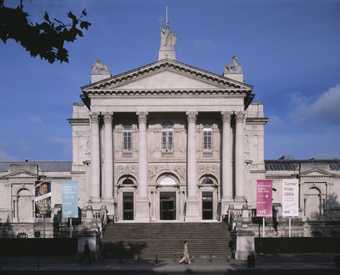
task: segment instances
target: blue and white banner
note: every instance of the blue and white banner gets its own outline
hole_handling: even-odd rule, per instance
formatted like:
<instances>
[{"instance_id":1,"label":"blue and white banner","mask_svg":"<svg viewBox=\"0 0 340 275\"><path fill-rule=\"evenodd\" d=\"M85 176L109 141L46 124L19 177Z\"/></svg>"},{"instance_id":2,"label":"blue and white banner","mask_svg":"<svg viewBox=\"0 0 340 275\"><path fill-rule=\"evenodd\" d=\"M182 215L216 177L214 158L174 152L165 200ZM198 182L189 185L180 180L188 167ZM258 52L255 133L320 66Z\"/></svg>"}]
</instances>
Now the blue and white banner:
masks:
<instances>
[{"instance_id":1,"label":"blue and white banner","mask_svg":"<svg viewBox=\"0 0 340 275\"><path fill-rule=\"evenodd\" d=\"M62 193L62 217L65 218L78 218L78 183L74 181L69 181L63 184Z\"/></svg>"}]
</instances>

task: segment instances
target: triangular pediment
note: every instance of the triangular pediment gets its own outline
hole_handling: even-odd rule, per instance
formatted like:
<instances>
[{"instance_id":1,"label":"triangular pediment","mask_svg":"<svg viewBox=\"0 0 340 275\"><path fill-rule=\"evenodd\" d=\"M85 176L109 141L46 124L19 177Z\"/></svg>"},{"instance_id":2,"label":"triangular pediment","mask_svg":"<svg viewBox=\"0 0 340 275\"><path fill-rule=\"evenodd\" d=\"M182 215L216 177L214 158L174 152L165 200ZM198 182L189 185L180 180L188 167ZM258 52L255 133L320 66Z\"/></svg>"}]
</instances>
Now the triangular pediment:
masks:
<instances>
[{"instance_id":1,"label":"triangular pediment","mask_svg":"<svg viewBox=\"0 0 340 275\"><path fill-rule=\"evenodd\" d=\"M305 176L310 177L325 177L332 176L333 174L327 171L320 169L312 169L304 171L301 174L301 175L307 177Z\"/></svg>"},{"instance_id":2,"label":"triangular pediment","mask_svg":"<svg viewBox=\"0 0 340 275\"><path fill-rule=\"evenodd\" d=\"M93 83L82 88L83 92L106 90L190 90L196 90L209 89L214 90L218 89L225 90L232 90L247 91L251 92L251 86L241 82L231 79L184 64L174 60L163 60L138 68L134 70Z\"/></svg>"}]
</instances>

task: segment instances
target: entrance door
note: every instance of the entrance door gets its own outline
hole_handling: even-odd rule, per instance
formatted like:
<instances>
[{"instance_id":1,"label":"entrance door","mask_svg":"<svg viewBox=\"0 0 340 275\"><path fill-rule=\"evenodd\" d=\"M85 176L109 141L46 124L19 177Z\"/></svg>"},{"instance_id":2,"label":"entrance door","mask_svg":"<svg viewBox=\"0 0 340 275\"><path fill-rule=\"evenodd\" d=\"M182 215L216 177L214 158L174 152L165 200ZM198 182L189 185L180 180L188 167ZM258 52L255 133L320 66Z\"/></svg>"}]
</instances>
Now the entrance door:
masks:
<instances>
[{"instance_id":1,"label":"entrance door","mask_svg":"<svg viewBox=\"0 0 340 275\"><path fill-rule=\"evenodd\" d=\"M202 192L202 219L205 220L209 220L213 219L213 192Z\"/></svg>"},{"instance_id":2,"label":"entrance door","mask_svg":"<svg viewBox=\"0 0 340 275\"><path fill-rule=\"evenodd\" d=\"M134 218L134 196L133 192L123 192L123 220L133 220Z\"/></svg>"},{"instance_id":3,"label":"entrance door","mask_svg":"<svg viewBox=\"0 0 340 275\"><path fill-rule=\"evenodd\" d=\"M176 192L160 192L160 219L163 220L176 220Z\"/></svg>"}]
</instances>

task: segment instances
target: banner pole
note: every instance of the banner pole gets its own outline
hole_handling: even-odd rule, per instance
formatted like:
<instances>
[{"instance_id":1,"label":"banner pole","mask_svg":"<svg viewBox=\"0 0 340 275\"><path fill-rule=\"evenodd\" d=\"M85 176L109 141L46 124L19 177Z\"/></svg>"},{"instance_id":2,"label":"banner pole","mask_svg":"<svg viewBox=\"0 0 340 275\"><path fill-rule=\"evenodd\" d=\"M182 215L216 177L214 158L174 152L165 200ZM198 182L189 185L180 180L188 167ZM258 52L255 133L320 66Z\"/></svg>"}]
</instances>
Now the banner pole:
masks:
<instances>
[{"instance_id":1,"label":"banner pole","mask_svg":"<svg viewBox=\"0 0 340 275\"><path fill-rule=\"evenodd\" d=\"M262 235L264 238L265 234L265 219L263 216L262 221Z\"/></svg>"},{"instance_id":2,"label":"banner pole","mask_svg":"<svg viewBox=\"0 0 340 275\"><path fill-rule=\"evenodd\" d=\"M291 217L289 217L289 237L291 237Z\"/></svg>"}]
</instances>

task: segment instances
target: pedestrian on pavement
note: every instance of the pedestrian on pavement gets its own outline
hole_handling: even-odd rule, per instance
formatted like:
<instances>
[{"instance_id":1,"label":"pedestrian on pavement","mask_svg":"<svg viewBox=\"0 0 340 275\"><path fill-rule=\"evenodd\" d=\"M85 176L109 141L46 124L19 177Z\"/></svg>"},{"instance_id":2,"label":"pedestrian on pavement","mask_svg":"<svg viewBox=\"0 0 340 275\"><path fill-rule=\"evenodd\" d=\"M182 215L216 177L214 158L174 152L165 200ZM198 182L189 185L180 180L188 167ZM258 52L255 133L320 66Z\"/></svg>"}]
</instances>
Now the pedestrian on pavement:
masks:
<instances>
[{"instance_id":1,"label":"pedestrian on pavement","mask_svg":"<svg viewBox=\"0 0 340 275\"><path fill-rule=\"evenodd\" d=\"M191 262L188 246L188 242L186 239L184 242L183 256L180 260L179 263L182 263L191 264Z\"/></svg>"}]
</instances>

